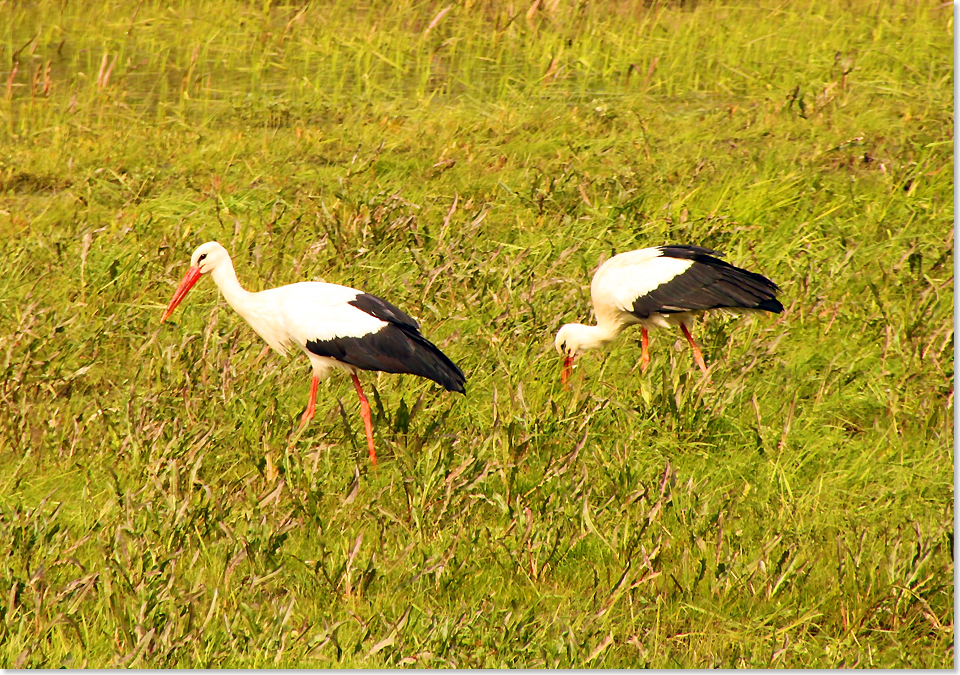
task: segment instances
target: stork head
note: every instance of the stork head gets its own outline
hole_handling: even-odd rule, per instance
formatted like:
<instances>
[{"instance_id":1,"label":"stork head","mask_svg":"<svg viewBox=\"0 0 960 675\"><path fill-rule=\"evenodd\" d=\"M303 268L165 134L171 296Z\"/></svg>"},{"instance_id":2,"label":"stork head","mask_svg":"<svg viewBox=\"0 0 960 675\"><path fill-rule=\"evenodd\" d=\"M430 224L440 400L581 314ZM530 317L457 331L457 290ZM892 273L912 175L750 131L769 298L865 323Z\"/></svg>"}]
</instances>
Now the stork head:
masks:
<instances>
[{"instance_id":1,"label":"stork head","mask_svg":"<svg viewBox=\"0 0 960 675\"><path fill-rule=\"evenodd\" d=\"M574 323L562 326L555 337L555 349L564 356L564 362L561 380L565 386L570 376L574 359L585 352L601 348L615 338L619 328L617 324L604 324L593 326Z\"/></svg>"},{"instance_id":2,"label":"stork head","mask_svg":"<svg viewBox=\"0 0 960 675\"><path fill-rule=\"evenodd\" d=\"M192 255L191 260L191 267L199 268L201 274L207 274L213 272L216 268L225 263L230 263L230 256L224 247L215 241L210 241L199 246Z\"/></svg>"},{"instance_id":3,"label":"stork head","mask_svg":"<svg viewBox=\"0 0 960 675\"><path fill-rule=\"evenodd\" d=\"M229 255L224 247L217 242L212 241L203 244L196 249L191 258L191 265L172 298L161 319L161 323L167 319L191 289L204 274L212 273L217 269L224 266L233 266Z\"/></svg>"}]
</instances>

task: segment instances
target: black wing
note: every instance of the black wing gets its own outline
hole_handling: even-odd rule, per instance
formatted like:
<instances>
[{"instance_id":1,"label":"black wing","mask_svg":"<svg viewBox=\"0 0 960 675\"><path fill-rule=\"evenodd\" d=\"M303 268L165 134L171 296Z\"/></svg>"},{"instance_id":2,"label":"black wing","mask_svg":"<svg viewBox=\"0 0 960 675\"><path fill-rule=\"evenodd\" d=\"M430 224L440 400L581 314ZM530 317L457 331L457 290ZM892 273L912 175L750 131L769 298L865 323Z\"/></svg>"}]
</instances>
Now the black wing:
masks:
<instances>
[{"instance_id":1,"label":"black wing","mask_svg":"<svg viewBox=\"0 0 960 675\"><path fill-rule=\"evenodd\" d=\"M755 309L778 313L783 312L783 306L776 298L778 288L776 284L764 276L732 265L720 259L720 253L698 246L677 245L659 247L663 257L693 260L693 264L685 271L634 301L632 313L640 318L646 318L655 313L669 314L690 311L724 308Z\"/></svg>"},{"instance_id":2,"label":"black wing","mask_svg":"<svg viewBox=\"0 0 960 675\"><path fill-rule=\"evenodd\" d=\"M464 393L465 376L461 370L438 348L421 334L416 321L391 304L371 294L359 294L350 304L387 323L380 330L357 337L341 337L325 340L309 340L306 344L308 350L316 355L329 357L364 370L411 374L433 380L450 391Z\"/></svg>"},{"instance_id":3,"label":"black wing","mask_svg":"<svg viewBox=\"0 0 960 675\"><path fill-rule=\"evenodd\" d=\"M395 306L379 297L368 293L359 293L349 304L383 321L409 327L415 330L419 330L419 326L416 321Z\"/></svg>"}]
</instances>

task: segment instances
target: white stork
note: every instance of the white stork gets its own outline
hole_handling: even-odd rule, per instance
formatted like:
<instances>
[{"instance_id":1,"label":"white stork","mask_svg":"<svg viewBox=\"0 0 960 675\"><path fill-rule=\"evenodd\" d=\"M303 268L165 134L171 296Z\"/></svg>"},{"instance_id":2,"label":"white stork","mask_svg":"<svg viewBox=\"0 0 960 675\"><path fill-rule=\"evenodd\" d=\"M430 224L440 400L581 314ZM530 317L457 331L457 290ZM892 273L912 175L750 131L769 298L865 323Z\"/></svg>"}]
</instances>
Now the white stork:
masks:
<instances>
[{"instance_id":1,"label":"white stork","mask_svg":"<svg viewBox=\"0 0 960 675\"><path fill-rule=\"evenodd\" d=\"M711 309L720 309L736 313L757 310L780 313L784 306L775 298L779 287L764 276L734 266L720 259L723 255L704 247L685 245L668 245L627 252L614 256L599 267L592 280L591 293L597 325L565 324L557 333L554 346L565 358L561 380L566 384L575 358L584 352L605 346L627 326L641 324L641 371L645 372L650 362L648 329L679 326L690 345L697 364L705 374L707 370L700 348L691 336L690 327L695 316Z\"/></svg>"},{"instance_id":2,"label":"white stork","mask_svg":"<svg viewBox=\"0 0 960 675\"><path fill-rule=\"evenodd\" d=\"M309 402L299 424L302 428L314 415L318 383L336 369L350 373L359 397L371 463L376 464L370 408L357 375L359 370L367 370L413 374L433 380L450 391L464 393L465 376L456 365L420 333L418 323L396 307L376 296L345 286L319 282L302 282L257 292L248 292L240 286L229 253L218 242L207 242L196 248L191 259L191 265L164 313L161 322L166 320L203 274L210 274L226 300L274 350L284 355L291 346L299 347L310 359L313 369Z\"/></svg>"}]
</instances>

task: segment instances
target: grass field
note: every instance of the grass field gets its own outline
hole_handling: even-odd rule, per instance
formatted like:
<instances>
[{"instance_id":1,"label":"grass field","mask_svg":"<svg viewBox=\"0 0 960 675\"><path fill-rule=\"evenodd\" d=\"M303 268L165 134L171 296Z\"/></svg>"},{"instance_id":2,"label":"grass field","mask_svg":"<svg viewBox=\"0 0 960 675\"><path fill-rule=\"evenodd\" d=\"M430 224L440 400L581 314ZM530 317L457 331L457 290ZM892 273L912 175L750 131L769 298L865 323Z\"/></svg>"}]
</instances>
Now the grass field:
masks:
<instances>
[{"instance_id":1,"label":"grass field","mask_svg":"<svg viewBox=\"0 0 960 675\"><path fill-rule=\"evenodd\" d=\"M0 664L4 667L954 667L953 6L921 1L600 2L322 3L63 3L0 3L0 600ZM346 283L383 296L420 319L425 334L461 365L468 378L465 398L414 377L366 374L380 465L370 468L354 387L342 375L322 384L316 419L296 436L310 383L307 359L262 354L263 343L204 279L166 325L158 321L196 246L213 238L227 246L249 290L309 279ZM589 281L598 264L615 253L663 243L707 245L780 284L785 313L742 321L712 315L695 329L711 369L703 379L678 331L652 334L652 367L641 377L637 332L581 360L566 391L552 337L562 323L590 319Z\"/></svg>"}]
</instances>

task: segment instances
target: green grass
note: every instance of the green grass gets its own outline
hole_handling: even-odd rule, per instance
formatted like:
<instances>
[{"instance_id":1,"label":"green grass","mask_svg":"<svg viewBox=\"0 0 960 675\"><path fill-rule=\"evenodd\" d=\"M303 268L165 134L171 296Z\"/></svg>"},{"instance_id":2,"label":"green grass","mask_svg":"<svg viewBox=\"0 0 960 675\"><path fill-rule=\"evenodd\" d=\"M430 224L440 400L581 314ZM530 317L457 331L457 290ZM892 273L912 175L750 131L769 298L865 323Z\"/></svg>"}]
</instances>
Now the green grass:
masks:
<instances>
[{"instance_id":1,"label":"green grass","mask_svg":"<svg viewBox=\"0 0 960 675\"><path fill-rule=\"evenodd\" d=\"M317 6L63 3L0 3L0 542L0 664L4 667L850 667L954 667L953 642L953 13L936 2L590 3L324 3ZM421 320L425 333L468 373L466 398L410 376L366 375L381 465L369 467L356 397L347 377L324 383L313 424L295 436L310 381L307 361L261 354L263 344L204 280L168 324L157 324L194 247L212 238L232 251L241 281L252 290L307 279L335 281L382 295ZM654 333L651 370L640 376L638 336L629 332L602 354L582 358L569 391L561 389L553 336L562 323L589 318L589 281L599 262L617 252L668 242L708 245L779 283L786 312L745 321L712 315L696 328L712 371L702 380L678 334Z\"/></svg>"}]
</instances>

